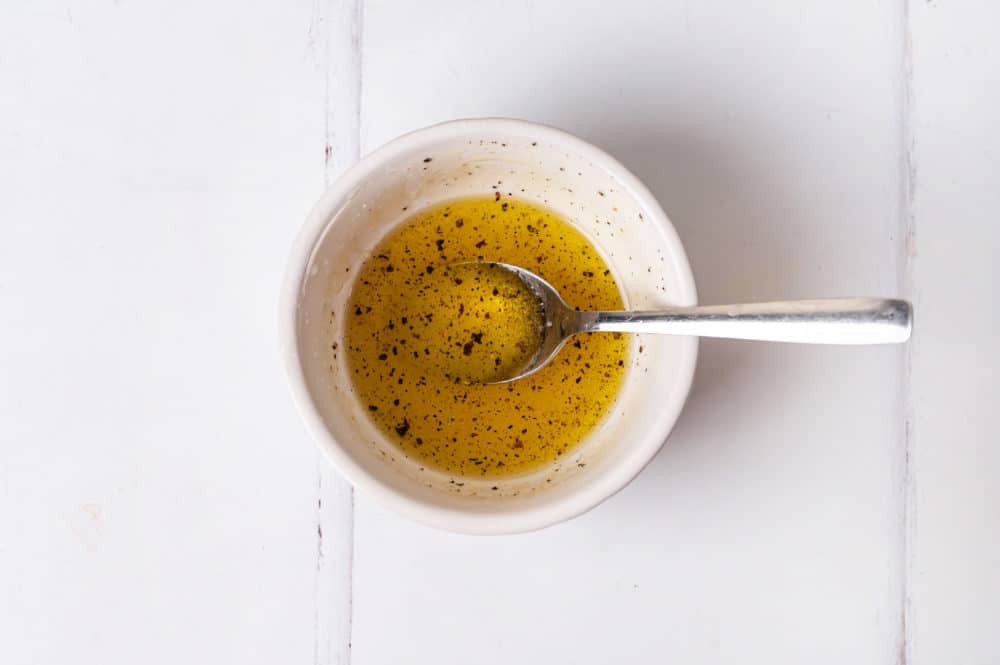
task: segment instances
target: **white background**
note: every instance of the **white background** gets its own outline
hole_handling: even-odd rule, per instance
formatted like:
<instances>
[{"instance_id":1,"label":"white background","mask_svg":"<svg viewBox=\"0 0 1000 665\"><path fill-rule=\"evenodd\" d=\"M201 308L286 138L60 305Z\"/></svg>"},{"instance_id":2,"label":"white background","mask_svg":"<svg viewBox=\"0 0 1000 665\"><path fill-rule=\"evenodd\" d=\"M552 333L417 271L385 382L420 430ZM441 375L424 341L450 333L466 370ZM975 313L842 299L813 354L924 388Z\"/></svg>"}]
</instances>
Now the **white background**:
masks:
<instances>
[{"instance_id":1,"label":"white background","mask_svg":"<svg viewBox=\"0 0 1000 665\"><path fill-rule=\"evenodd\" d=\"M727 2L345 1L87 2L9 0L0 7L0 662L6 663L706 663L987 664L1000 657L1000 443L992 417L1000 404L996 258L1000 251L999 10L974 1ZM915 301L917 330L907 348L821 348L706 341L690 401L667 446L633 485L583 518L525 537L475 538L435 532L387 513L352 491L324 463L294 413L276 352L276 300L286 252L305 214L329 182L361 155L402 132L446 119L484 115L517 116L563 127L609 150L649 185L681 232L704 303L843 295L902 295Z\"/></svg>"}]
</instances>

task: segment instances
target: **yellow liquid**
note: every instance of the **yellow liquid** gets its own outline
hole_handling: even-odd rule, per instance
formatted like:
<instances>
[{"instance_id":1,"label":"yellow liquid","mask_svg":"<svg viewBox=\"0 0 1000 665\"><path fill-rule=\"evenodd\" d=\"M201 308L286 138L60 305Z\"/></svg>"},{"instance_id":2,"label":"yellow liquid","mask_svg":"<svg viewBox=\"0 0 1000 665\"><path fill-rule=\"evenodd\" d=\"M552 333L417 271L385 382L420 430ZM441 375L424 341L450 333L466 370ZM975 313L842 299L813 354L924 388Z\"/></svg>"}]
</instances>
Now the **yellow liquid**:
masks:
<instances>
[{"instance_id":1,"label":"yellow liquid","mask_svg":"<svg viewBox=\"0 0 1000 665\"><path fill-rule=\"evenodd\" d=\"M537 295L514 273L495 264L477 261L447 265L434 271L429 265L422 273L409 281L415 296L399 300L395 312L423 349L408 349L425 376L441 376L462 383L491 383L517 375L531 360L541 345L544 320L542 304Z\"/></svg>"},{"instance_id":2,"label":"yellow liquid","mask_svg":"<svg viewBox=\"0 0 1000 665\"><path fill-rule=\"evenodd\" d=\"M530 377L507 384L489 385L481 383L532 355L540 335L538 302L505 272L467 262L504 262L526 268L548 280L571 306L582 310L622 309L623 304L613 276L588 240L567 222L550 211L523 201L490 197L458 200L417 213L380 243L363 265L350 298L345 333L348 365L356 392L372 419L403 451L423 464L457 476L504 477L537 470L568 454L605 417L620 387L627 358L627 340L619 334L580 335L567 344L550 365Z\"/></svg>"}]
</instances>

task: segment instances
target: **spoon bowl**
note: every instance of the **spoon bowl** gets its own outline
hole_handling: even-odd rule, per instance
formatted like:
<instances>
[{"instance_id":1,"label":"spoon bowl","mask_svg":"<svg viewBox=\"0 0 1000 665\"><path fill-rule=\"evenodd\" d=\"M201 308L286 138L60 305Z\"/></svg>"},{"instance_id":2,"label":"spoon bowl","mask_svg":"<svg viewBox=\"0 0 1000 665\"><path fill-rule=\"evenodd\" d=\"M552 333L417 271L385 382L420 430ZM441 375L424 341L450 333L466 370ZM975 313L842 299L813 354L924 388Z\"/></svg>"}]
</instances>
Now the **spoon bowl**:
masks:
<instances>
[{"instance_id":1,"label":"spoon bowl","mask_svg":"<svg viewBox=\"0 0 1000 665\"><path fill-rule=\"evenodd\" d=\"M541 307L542 335L538 349L522 366L513 369L509 374L495 379L491 383L505 383L527 377L537 372L547 365L558 353L571 336L578 333L580 313L569 306L551 284L541 277L523 268L506 263L494 262L491 266L509 271L517 276L538 299Z\"/></svg>"}]
</instances>

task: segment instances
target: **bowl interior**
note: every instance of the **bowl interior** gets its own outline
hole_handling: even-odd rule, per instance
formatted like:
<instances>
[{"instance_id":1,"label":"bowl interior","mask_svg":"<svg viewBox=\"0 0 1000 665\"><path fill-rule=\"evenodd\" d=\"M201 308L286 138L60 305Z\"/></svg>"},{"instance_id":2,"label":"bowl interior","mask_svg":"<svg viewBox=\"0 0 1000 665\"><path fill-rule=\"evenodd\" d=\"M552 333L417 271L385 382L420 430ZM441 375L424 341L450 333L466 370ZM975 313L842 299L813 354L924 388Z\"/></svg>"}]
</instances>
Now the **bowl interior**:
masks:
<instances>
[{"instance_id":1,"label":"bowl interior","mask_svg":"<svg viewBox=\"0 0 1000 665\"><path fill-rule=\"evenodd\" d=\"M294 318L291 344L293 384L300 383L302 408L322 446L349 480L400 511L437 526L475 532L513 531L539 527L588 509L625 485L661 447L686 397L693 373L697 342L689 337L635 336L631 345L630 366L617 401L602 425L590 434L574 454L530 475L500 480L458 478L426 468L403 454L370 421L354 395L342 347L345 308L357 270L379 240L416 211L449 199L496 194L541 204L561 214L589 238L612 269L629 309L646 309L671 304L694 304L696 297L688 263L673 228L646 189L618 164L592 146L556 130L518 121L482 120L450 122L399 138L365 159L333 186L313 211L300 241L302 251L291 282Z\"/></svg>"}]
</instances>

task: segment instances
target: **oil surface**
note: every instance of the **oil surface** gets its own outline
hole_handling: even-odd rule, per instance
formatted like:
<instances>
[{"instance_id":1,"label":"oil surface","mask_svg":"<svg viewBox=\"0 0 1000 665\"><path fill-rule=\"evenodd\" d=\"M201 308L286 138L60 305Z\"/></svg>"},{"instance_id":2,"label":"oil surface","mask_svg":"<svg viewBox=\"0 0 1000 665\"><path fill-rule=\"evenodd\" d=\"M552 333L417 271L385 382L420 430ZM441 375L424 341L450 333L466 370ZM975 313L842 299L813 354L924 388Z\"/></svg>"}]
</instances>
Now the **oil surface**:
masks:
<instances>
[{"instance_id":1,"label":"oil surface","mask_svg":"<svg viewBox=\"0 0 1000 665\"><path fill-rule=\"evenodd\" d=\"M430 266L410 284L415 287L415 297L400 300L396 311L400 320L413 327L413 338L422 341L423 348L409 351L427 376L442 376L463 383L491 383L517 375L536 354L541 345L544 322L543 304L533 290L514 273L494 263L476 261L446 265L435 270Z\"/></svg>"},{"instance_id":2,"label":"oil surface","mask_svg":"<svg viewBox=\"0 0 1000 665\"><path fill-rule=\"evenodd\" d=\"M525 298L506 271L487 271L471 262L504 262L527 268L549 281L572 307L580 309L622 309L622 300L610 271L587 239L568 223L550 211L519 200L493 197L456 200L416 214L381 242L364 263L351 294L345 331L348 365L355 390L374 422L409 455L427 466L458 476L507 477L545 466L570 452L605 416L621 385L627 357L627 340L620 334L577 335L546 368L527 378L507 384L491 385L479 383L533 352L534 335L538 335L536 302Z\"/></svg>"}]
</instances>

